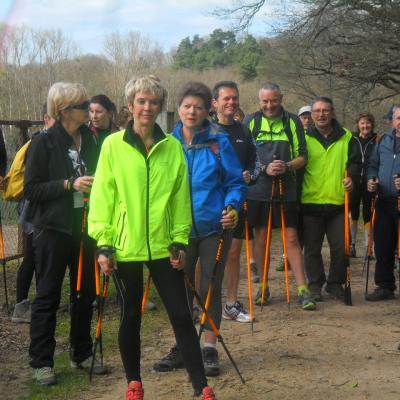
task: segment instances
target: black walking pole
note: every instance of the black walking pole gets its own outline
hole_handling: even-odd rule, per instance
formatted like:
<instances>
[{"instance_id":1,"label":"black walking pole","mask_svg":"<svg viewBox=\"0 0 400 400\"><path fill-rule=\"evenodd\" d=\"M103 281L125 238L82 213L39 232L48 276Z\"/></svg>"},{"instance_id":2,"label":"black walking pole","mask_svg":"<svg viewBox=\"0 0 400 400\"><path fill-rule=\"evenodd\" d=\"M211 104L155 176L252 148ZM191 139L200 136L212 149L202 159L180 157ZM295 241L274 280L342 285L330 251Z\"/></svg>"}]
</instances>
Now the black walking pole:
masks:
<instances>
[{"instance_id":1,"label":"black walking pole","mask_svg":"<svg viewBox=\"0 0 400 400\"><path fill-rule=\"evenodd\" d=\"M2 225L1 216L0 217L0 256L2 264L3 272L4 288L6 305L7 315L9 315L9 310L8 291L7 282L6 267L5 252L4 241Z\"/></svg>"},{"instance_id":2,"label":"black walking pole","mask_svg":"<svg viewBox=\"0 0 400 400\"><path fill-rule=\"evenodd\" d=\"M367 254L366 263L363 264L365 265L366 264L366 274L365 295L365 299L367 298L368 292L369 278L370 262L372 258L372 253L373 233L373 229L375 221L375 210L376 196L374 192L372 199L371 200L371 219L370 223L368 241L367 250ZM375 183L376 179L377 178L373 177L372 179Z\"/></svg>"}]
</instances>

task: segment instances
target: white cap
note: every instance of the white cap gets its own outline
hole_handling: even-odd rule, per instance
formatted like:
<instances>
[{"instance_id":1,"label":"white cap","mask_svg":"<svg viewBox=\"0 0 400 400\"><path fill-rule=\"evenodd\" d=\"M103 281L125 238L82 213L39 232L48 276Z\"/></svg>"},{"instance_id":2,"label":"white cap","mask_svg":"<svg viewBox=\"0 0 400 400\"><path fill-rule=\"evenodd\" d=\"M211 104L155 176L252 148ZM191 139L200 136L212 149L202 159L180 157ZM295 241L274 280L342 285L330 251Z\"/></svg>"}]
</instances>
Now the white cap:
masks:
<instances>
[{"instance_id":1,"label":"white cap","mask_svg":"<svg viewBox=\"0 0 400 400\"><path fill-rule=\"evenodd\" d=\"M298 116L302 115L303 114L309 112L307 113L311 113L311 106L307 105L302 107L301 107L298 112Z\"/></svg>"}]
</instances>

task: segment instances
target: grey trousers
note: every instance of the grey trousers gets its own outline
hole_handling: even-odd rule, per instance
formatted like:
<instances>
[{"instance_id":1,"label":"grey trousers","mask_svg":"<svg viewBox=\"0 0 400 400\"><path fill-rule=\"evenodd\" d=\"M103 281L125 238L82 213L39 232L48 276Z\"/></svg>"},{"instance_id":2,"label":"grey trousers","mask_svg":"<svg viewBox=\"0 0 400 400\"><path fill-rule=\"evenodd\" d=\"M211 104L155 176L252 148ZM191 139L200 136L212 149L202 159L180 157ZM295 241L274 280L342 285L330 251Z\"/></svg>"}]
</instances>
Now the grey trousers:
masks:
<instances>
[{"instance_id":1,"label":"grey trousers","mask_svg":"<svg viewBox=\"0 0 400 400\"><path fill-rule=\"evenodd\" d=\"M303 221L304 243L304 252L305 268L310 288L314 287L321 288L326 281L329 284L341 284L345 283L346 271L348 260L345 254L344 245L344 214L340 213L333 216L315 216L303 215ZM328 278L326 278L321 251L325 233L328 240L330 251L330 265Z\"/></svg>"},{"instance_id":2,"label":"grey trousers","mask_svg":"<svg viewBox=\"0 0 400 400\"><path fill-rule=\"evenodd\" d=\"M217 266L215 277L213 277L215 261L220 235L214 234L206 237L190 238L187 251L185 271L193 284L195 281L195 275L196 263L200 258L201 269L200 296L204 304L205 303L209 285L212 281L211 303L208 312L219 330L222 314L222 306L221 295L224 272L227 256L231 243L231 231L224 233L224 242L222 250L222 256L221 261ZM193 294L189 288L187 288L189 305L193 304ZM204 327L207 330L212 330L207 321Z\"/></svg>"}]
</instances>

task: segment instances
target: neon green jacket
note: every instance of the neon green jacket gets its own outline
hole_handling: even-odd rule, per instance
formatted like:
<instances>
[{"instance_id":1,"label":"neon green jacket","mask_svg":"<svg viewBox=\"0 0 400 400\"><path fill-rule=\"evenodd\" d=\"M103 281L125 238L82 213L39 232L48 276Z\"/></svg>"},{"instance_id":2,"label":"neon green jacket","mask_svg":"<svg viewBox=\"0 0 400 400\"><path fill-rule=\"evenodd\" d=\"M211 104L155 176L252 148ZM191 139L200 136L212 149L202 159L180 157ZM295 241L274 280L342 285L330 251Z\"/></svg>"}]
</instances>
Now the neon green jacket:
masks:
<instances>
[{"instance_id":1,"label":"neon green jacket","mask_svg":"<svg viewBox=\"0 0 400 400\"><path fill-rule=\"evenodd\" d=\"M173 242L187 244L191 225L190 197L186 165L181 145L173 136L164 134L157 124L153 133L155 142L148 154L139 136L132 133L132 122L126 129L109 136L104 141L100 155L90 198L88 221L88 232L97 242L98 246L113 246L116 250L117 261L143 261L161 259L169 256L168 247Z\"/></svg>"},{"instance_id":2,"label":"neon green jacket","mask_svg":"<svg viewBox=\"0 0 400 400\"><path fill-rule=\"evenodd\" d=\"M321 142L321 135L318 135L316 128L312 127L306 134L306 138L308 153L308 162L306 166L303 180L302 195L301 200L302 204L321 204L344 205L344 188L342 182L344 178L346 168L349 173L358 166L359 161L353 149L355 142L352 134L348 129L340 127L334 120L334 131L327 143Z\"/></svg>"}]
</instances>

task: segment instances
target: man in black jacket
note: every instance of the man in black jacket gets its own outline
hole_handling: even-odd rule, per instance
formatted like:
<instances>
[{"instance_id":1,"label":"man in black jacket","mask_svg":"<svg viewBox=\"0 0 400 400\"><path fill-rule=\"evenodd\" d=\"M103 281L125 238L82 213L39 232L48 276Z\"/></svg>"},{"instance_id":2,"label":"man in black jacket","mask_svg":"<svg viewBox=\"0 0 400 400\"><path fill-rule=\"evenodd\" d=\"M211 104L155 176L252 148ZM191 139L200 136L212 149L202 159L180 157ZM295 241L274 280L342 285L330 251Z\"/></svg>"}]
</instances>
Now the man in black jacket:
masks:
<instances>
[{"instance_id":1,"label":"man in black jacket","mask_svg":"<svg viewBox=\"0 0 400 400\"><path fill-rule=\"evenodd\" d=\"M247 128L239 122L235 121L234 117L239 108L239 91L236 83L231 81L221 81L216 84L213 89L213 107L216 111L217 122L229 135L230 141L235 151L243 170L243 178L247 184L254 183L259 174L259 163L254 142ZM244 225L244 213L241 211L238 224L233 233L233 239L226 263L225 272L227 291L226 303L223 309L223 318L240 322L251 322L250 317L244 308L242 303L238 301L237 293L240 275L240 256L242 240L245 236Z\"/></svg>"}]
</instances>

